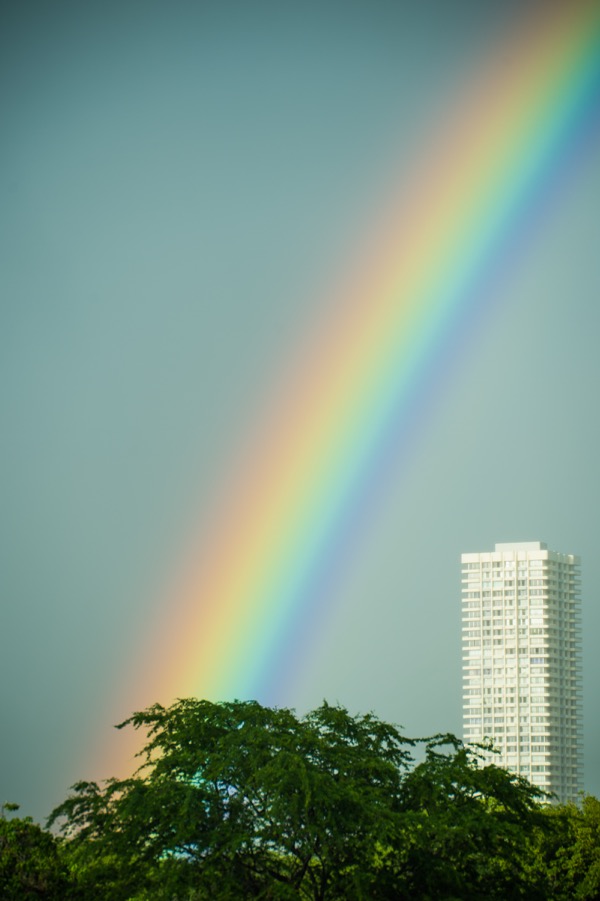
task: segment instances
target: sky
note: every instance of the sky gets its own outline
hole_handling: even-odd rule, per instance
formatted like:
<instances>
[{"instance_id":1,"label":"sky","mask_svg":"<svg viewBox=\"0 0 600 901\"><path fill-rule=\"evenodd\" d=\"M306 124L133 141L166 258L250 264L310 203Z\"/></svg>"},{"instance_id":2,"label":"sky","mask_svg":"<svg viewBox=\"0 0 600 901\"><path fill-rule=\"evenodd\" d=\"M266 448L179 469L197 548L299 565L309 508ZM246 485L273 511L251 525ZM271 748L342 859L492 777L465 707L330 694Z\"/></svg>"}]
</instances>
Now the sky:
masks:
<instances>
[{"instance_id":1,"label":"sky","mask_svg":"<svg viewBox=\"0 0 600 901\"><path fill-rule=\"evenodd\" d=\"M218 500L280 375L373 232L372 224L432 140L439 122L475 78L500 36L515 34L533 2L358 0L322 2L202 2L34 3L5 5L0 33L0 570L0 712L0 800L21 803L21 812L43 820L79 778L96 778L103 749L123 735L111 729L136 707L152 703L134 679L151 635L175 607L168 591L196 535L210 533ZM595 545L600 497L598 474L600 356L596 348L600 324L597 211L600 207L600 142L598 128L549 197L491 303L448 349L448 362L394 466L326 604L306 619L310 626L294 646L298 672L279 701L304 712L326 699L357 713L371 710L413 735L461 730L460 555L506 541L538 540L582 558L585 760L585 789L600 796L599 654L600 572Z\"/></svg>"}]
</instances>

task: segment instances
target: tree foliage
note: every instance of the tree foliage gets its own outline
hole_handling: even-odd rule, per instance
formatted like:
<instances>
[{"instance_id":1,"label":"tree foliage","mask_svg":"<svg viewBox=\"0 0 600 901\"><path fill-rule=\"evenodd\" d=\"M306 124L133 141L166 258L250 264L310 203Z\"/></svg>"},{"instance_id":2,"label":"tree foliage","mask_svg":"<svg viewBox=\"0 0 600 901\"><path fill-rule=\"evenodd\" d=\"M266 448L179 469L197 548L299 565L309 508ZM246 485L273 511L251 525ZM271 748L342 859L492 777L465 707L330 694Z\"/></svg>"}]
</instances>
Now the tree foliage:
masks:
<instances>
[{"instance_id":1,"label":"tree foliage","mask_svg":"<svg viewBox=\"0 0 600 901\"><path fill-rule=\"evenodd\" d=\"M5 901L214 901L236 901L254 898L269 901L511 901L592 901L600 899L600 800L585 795L579 804L555 805L527 781L485 761L484 748L465 746L452 735L440 734L424 740L405 739L396 728L371 715L351 717L344 708L325 704L301 719L290 709L270 709L253 702L212 703L187 699L166 708L156 704L121 723L147 733L139 770L129 779L79 783L49 818L50 826L60 824L61 838L26 819L8 817L19 805L4 804L0 812L0 900Z\"/></svg>"},{"instance_id":2,"label":"tree foliage","mask_svg":"<svg viewBox=\"0 0 600 901\"><path fill-rule=\"evenodd\" d=\"M69 880L66 867L60 856L58 842L52 835L33 822L30 818L6 818L4 812L19 809L17 804L4 804L0 818L0 898L4 901L25 901L42 898L52 901L63 901L68 895Z\"/></svg>"},{"instance_id":3,"label":"tree foliage","mask_svg":"<svg viewBox=\"0 0 600 901\"><path fill-rule=\"evenodd\" d=\"M149 731L142 767L132 779L109 781L103 789L94 783L78 783L74 794L53 813L52 820L66 818L64 830L82 854L110 861L119 860L128 876L122 897L129 897L134 884L150 889L158 867L168 892L191 887L209 897L332 898L332 887L352 893L363 881L375 838L388 843L393 833L392 807L399 804L402 775L411 760L399 731L369 715L352 719L345 710L325 704L300 721L290 709L272 710L253 702L218 704L184 699L166 710L158 704L122 723Z\"/></svg>"},{"instance_id":4,"label":"tree foliage","mask_svg":"<svg viewBox=\"0 0 600 901\"><path fill-rule=\"evenodd\" d=\"M546 873L551 898L555 901L570 901L575 898L581 901L597 901L600 897L600 800L588 794L582 798L580 806L572 803L545 810L547 828L538 834L539 846L534 866Z\"/></svg>"},{"instance_id":5,"label":"tree foliage","mask_svg":"<svg viewBox=\"0 0 600 901\"><path fill-rule=\"evenodd\" d=\"M498 767L481 765L476 753L453 736L439 735L424 741L424 758L415 764L415 742L371 714L353 717L343 708L325 704L301 719L290 709L270 709L253 702L212 703L188 698L166 708L158 704L135 714L119 726L145 730L147 737L140 768L130 779L80 783L51 816L51 823L61 822L72 874L81 898L140 899L300 899L344 901L355 899L532 899L549 897L544 867L536 866L546 821L535 787Z\"/></svg>"}]
</instances>

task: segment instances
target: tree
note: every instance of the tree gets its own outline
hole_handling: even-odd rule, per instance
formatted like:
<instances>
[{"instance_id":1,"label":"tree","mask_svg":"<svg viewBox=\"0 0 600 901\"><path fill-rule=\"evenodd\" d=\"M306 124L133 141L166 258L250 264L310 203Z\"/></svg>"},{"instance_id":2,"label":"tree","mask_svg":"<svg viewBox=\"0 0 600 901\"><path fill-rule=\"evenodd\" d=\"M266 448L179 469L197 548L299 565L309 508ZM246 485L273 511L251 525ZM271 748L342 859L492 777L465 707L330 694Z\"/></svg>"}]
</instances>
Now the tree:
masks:
<instances>
[{"instance_id":1,"label":"tree","mask_svg":"<svg viewBox=\"0 0 600 901\"><path fill-rule=\"evenodd\" d=\"M166 708L158 704L135 714L119 726L147 730L141 768L129 779L77 783L71 796L52 813L50 823L61 822L73 874L82 898L139 899L310 899L314 901L352 901L356 899L484 899L537 898L543 877L529 861L531 833L541 825L537 790L522 779L482 762L453 735L425 740L425 759L415 766L412 754L415 742L372 715L351 717L345 709L325 704L301 719L290 709L270 709L253 702L212 703L188 698Z\"/></svg>"},{"instance_id":2,"label":"tree","mask_svg":"<svg viewBox=\"0 0 600 901\"><path fill-rule=\"evenodd\" d=\"M600 898L600 801L595 797L588 795L583 797L580 809L571 804L570 810L575 840L568 853L569 861L569 871L574 884L574 897L588 901Z\"/></svg>"},{"instance_id":3,"label":"tree","mask_svg":"<svg viewBox=\"0 0 600 901\"><path fill-rule=\"evenodd\" d=\"M4 812L18 810L18 804L3 804L0 819L0 898L4 901L26 901L43 898L49 901L62 901L69 896L67 870L60 856L58 843L56 838L36 824L28 817L7 819Z\"/></svg>"},{"instance_id":4,"label":"tree","mask_svg":"<svg viewBox=\"0 0 600 901\"><path fill-rule=\"evenodd\" d=\"M570 901L575 898L584 901L595 901L600 898L600 801L593 796L584 795L579 806L572 803L549 808L545 811L546 827L539 835L537 869L546 872L554 901Z\"/></svg>"},{"instance_id":5,"label":"tree","mask_svg":"<svg viewBox=\"0 0 600 901\"><path fill-rule=\"evenodd\" d=\"M120 724L148 729L148 742L143 753L144 763L134 778L110 781L102 788L86 781L76 785L74 794L52 813L51 822L65 817L64 831L71 839L79 861L93 864L95 880L102 879L114 899L131 897L134 891L159 891L158 882L169 893L195 887L203 897L234 897L297 898L356 897L367 877L374 840L390 841L393 799L399 797L402 774L411 759L399 732L371 715L352 718L344 709L325 704L301 720L289 709L271 710L254 702L213 704L206 701L182 700L167 709L157 704Z\"/></svg>"},{"instance_id":6,"label":"tree","mask_svg":"<svg viewBox=\"0 0 600 901\"><path fill-rule=\"evenodd\" d=\"M534 852L535 830L543 828L545 822L539 800L543 793L524 779L492 764L482 765L481 749L466 747L452 735L439 735L426 740L425 760L412 769L404 779L402 793L402 816L399 821L401 831L394 845L394 853L400 856L404 872L402 881L407 897L425 899L514 899L547 899L547 883L542 872L533 873L528 863Z\"/></svg>"}]
</instances>

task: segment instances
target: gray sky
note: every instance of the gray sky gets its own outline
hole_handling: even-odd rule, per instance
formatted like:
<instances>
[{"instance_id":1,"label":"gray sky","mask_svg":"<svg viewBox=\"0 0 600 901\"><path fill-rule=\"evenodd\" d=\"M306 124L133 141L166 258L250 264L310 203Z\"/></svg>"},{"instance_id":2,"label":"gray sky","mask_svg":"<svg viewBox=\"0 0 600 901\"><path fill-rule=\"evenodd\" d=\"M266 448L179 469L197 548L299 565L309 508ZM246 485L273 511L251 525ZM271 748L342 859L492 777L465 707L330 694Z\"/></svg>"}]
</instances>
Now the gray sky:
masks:
<instances>
[{"instance_id":1,"label":"gray sky","mask_svg":"<svg viewBox=\"0 0 600 901\"><path fill-rule=\"evenodd\" d=\"M21 802L23 812L42 818L87 771L85 748L129 712L119 706L123 676L144 624L157 615L157 589L170 574L232 447L238 447L296 336L317 316L319 299L399 172L420 152L434 123L484 57L488 46L530 3L426 2L342 1L326 3L14 3L0 27L0 286L1 698L0 799ZM492 549L495 541L538 540L583 560L586 790L600 795L600 720L595 703L600 682L597 535L599 406L597 211L600 207L600 158L597 141L580 156L544 211L525 249L525 258L471 334L465 335L415 433L410 453L397 466L345 579L308 650L310 661L286 703L305 709L326 699L400 723L410 735L460 728L460 552Z\"/></svg>"}]
</instances>

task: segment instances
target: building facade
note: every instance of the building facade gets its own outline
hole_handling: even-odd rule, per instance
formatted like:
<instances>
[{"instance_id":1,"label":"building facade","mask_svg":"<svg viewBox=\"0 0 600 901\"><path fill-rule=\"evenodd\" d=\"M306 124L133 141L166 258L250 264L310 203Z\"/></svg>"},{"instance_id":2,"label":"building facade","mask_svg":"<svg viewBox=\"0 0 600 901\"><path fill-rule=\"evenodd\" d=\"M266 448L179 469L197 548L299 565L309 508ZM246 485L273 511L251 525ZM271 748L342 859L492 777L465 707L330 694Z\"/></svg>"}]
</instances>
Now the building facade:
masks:
<instances>
[{"instance_id":1,"label":"building facade","mask_svg":"<svg viewBox=\"0 0 600 901\"><path fill-rule=\"evenodd\" d=\"M500 753L492 757L494 761L557 796L559 801L575 800L583 788L582 711L581 678L580 559L575 556L551 551L541 542L495 544L495 551L462 554L463 733L465 742L471 743L490 738Z\"/></svg>"}]
</instances>

